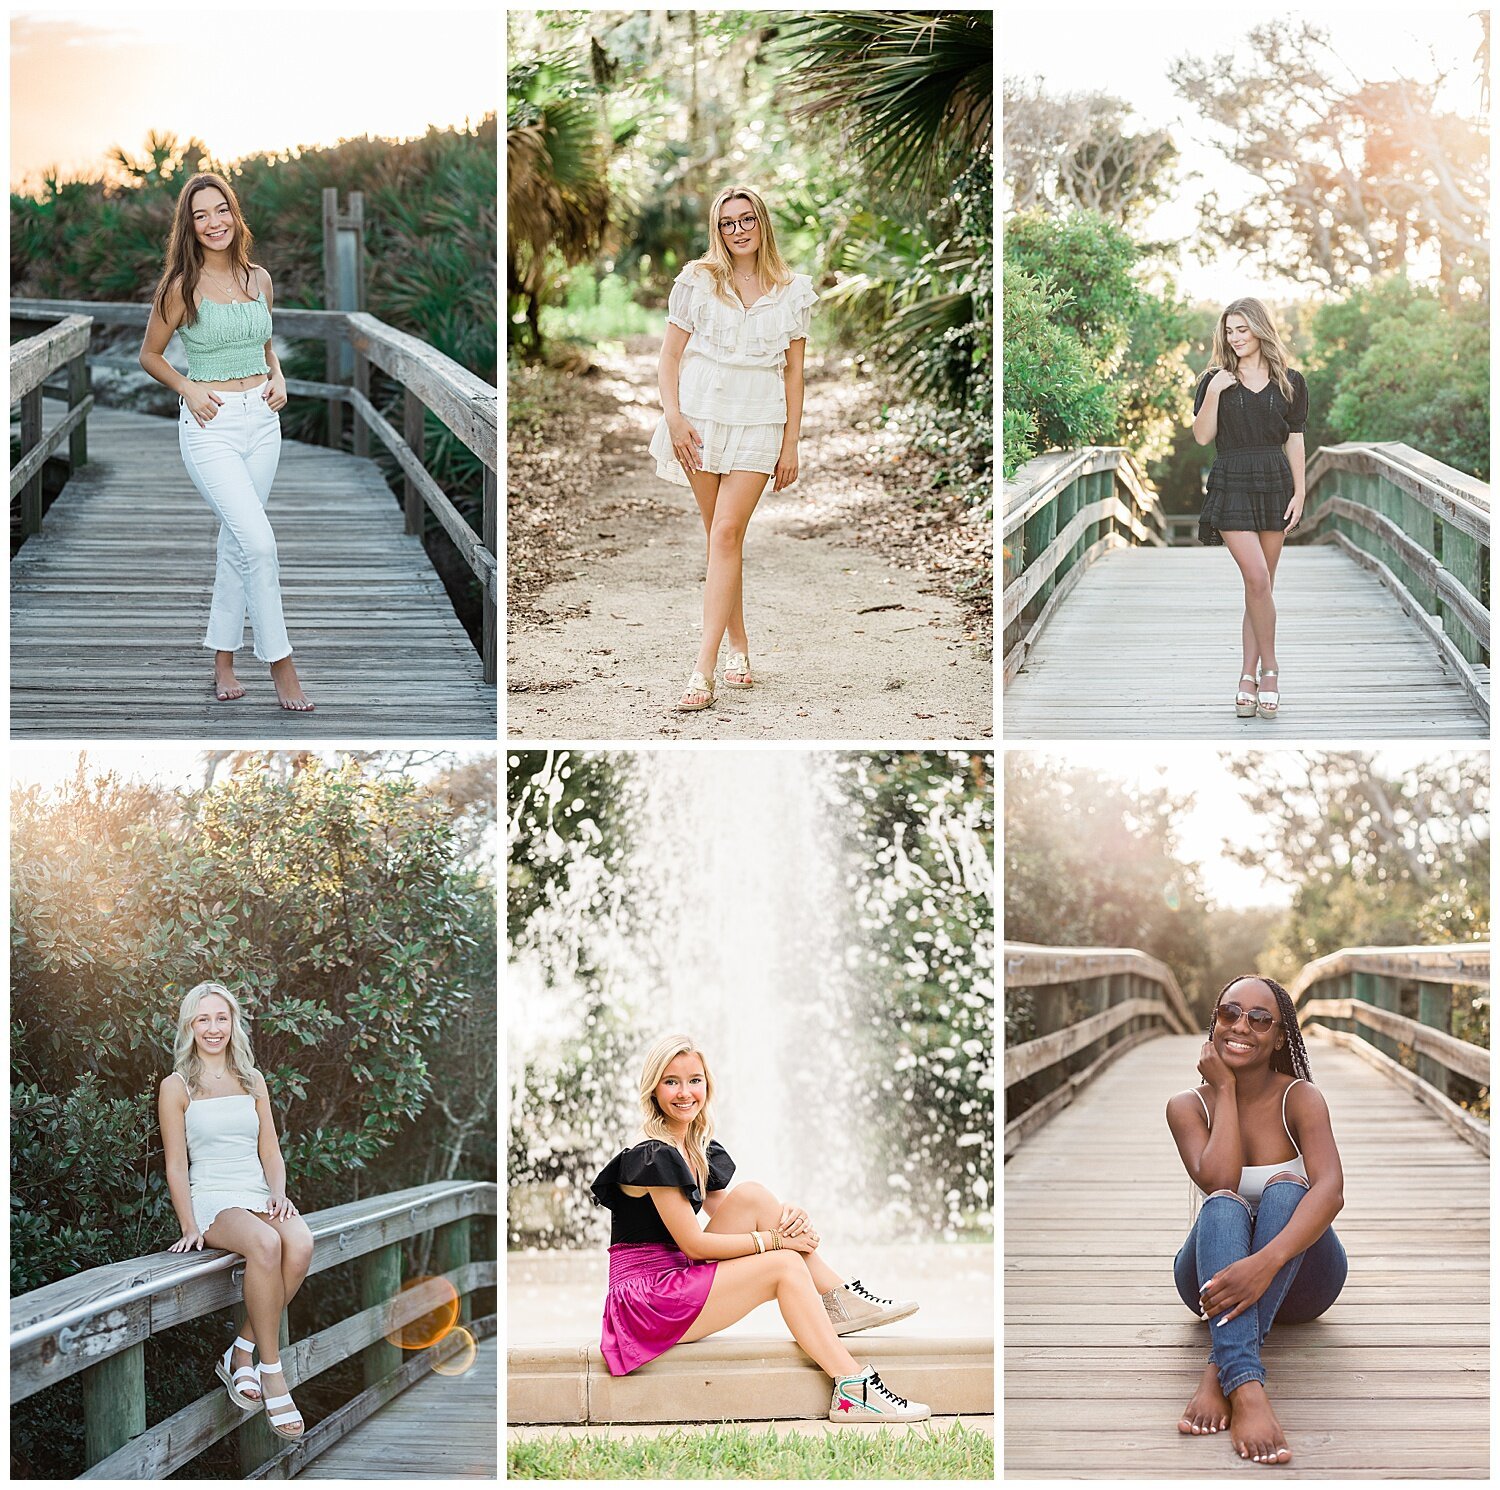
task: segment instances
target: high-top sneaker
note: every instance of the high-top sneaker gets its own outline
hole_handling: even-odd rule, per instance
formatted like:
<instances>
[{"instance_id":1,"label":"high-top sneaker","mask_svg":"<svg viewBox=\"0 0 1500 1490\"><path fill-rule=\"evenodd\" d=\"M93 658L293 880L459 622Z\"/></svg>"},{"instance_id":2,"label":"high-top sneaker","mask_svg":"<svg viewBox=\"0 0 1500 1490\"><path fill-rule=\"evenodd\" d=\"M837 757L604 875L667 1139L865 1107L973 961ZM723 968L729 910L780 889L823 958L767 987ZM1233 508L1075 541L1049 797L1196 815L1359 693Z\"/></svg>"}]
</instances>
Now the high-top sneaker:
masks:
<instances>
[{"instance_id":1,"label":"high-top sneaker","mask_svg":"<svg viewBox=\"0 0 1500 1490\"><path fill-rule=\"evenodd\" d=\"M857 1376L836 1379L828 1417L833 1422L886 1423L928 1420L932 1413L927 1405L902 1398L888 1389L872 1366L866 1366Z\"/></svg>"},{"instance_id":2,"label":"high-top sneaker","mask_svg":"<svg viewBox=\"0 0 1500 1490\"><path fill-rule=\"evenodd\" d=\"M857 1279L849 1283L840 1285L821 1296L836 1333L841 1336L857 1331L901 1320L915 1313L919 1307L918 1303L909 1301L897 1302L877 1295L865 1288L861 1281Z\"/></svg>"}]
</instances>

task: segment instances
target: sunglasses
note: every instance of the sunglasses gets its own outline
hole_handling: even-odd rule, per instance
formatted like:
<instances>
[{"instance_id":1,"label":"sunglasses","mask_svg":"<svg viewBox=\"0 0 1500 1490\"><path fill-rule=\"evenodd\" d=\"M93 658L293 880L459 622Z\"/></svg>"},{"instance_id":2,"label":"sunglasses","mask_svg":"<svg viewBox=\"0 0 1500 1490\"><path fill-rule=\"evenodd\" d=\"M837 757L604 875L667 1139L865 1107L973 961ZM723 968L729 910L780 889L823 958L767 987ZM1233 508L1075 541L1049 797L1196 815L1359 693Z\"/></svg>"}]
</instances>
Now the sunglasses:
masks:
<instances>
[{"instance_id":1,"label":"sunglasses","mask_svg":"<svg viewBox=\"0 0 1500 1490\"><path fill-rule=\"evenodd\" d=\"M727 235L736 231L748 232L757 225L757 218L752 214L736 219L721 219L718 224L722 233Z\"/></svg>"},{"instance_id":2,"label":"sunglasses","mask_svg":"<svg viewBox=\"0 0 1500 1490\"><path fill-rule=\"evenodd\" d=\"M1252 1009L1248 1011L1235 1002L1227 1002L1215 1007L1213 1018L1216 1023L1221 1016L1226 1023L1232 1027L1238 1023L1242 1017L1248 1017L1251 1028L1260 1034L1270 1030L1277 1022L1276 1016L1263 1009Z\"/></svg>"}]
</instances>

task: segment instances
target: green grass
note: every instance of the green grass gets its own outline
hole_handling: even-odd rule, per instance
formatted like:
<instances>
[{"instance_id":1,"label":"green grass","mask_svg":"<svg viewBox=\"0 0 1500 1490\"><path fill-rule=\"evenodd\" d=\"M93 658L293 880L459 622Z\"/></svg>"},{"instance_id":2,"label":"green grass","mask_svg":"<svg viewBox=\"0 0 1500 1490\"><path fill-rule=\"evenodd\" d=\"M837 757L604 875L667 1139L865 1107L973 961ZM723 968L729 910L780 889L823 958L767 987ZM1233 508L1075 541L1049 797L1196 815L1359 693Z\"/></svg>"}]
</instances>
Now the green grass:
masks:
<instances>
[{"instance_id":1,"label":"green grass","mask_svg":"<svg viewBox=\"0 0 1500 1490\"><path fill-rule=\"evenodd\" d=\"M955 1422L945 1429L917 1428L895 1437L885 1429L856 1428L814 1436L726 1426L679 1430L633 1440L560 1436L511 1443L508 1448L508 1478L567 1479L651 1478L766 1479L897 1479L901 1480L994 1479L995 1471L994 1442L988 1435Z\"/></svg>"},{"instance_id":2,"label":"green grass","mask_svg":"<svg viewBox=\"0 0 1500 1490\"><path fill-rule=\"evenodd\" d=\"M636 302L631 282L616 274L605 274L596 280L591 268L585 264L572 272L563 306L543 306L540 319L544 339L572 339L591 346L606 342L617 342L628 336L647 333L661 335L664 313L650 310Z\"/></svg>"}]
</instances>

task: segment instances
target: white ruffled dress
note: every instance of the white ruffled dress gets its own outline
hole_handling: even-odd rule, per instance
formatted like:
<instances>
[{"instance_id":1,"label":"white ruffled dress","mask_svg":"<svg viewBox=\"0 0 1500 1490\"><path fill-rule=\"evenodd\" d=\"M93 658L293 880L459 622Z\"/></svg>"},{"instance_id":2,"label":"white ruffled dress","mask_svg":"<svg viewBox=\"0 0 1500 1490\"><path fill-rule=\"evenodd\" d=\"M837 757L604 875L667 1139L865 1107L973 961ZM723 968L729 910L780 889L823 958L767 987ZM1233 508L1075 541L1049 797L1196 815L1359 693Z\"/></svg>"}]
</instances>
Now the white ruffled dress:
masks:
<instances>
[{"instance_id":1,"label":"white ruffled dress","mask_svg":"<svg viewBox=\"0 0 1500 1490\"><path fill-rule=\"evenodd\" d=\"M680 364L679 409L702 437L702 468L718 474L740 469L774 475L787 419L784 371L789 342L808 337L812 304L819 298L808 275L796 274L788 285L776 287L748 308L721 299L707 270L690 264L678 277L669 296L668 322L691 333ZM662 479L685 487L691 484L675 456L665 416L659 420L648 447Z\"/></svg>"}]
</instances>

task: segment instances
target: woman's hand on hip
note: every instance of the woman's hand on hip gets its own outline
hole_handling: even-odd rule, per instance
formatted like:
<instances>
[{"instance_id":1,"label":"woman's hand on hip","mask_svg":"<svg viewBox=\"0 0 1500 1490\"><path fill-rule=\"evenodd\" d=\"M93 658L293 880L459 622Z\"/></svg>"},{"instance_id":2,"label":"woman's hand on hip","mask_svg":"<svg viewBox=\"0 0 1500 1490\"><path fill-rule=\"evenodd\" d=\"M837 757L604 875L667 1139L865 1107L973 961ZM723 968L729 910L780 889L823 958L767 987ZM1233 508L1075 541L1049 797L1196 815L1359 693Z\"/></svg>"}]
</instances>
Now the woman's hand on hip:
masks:
<instances>
[{"instance_id":1,"label":"woman's hand on hip","mask_svg":"<svg viewBox=\"0 0 1500 1490\"><path fill-rule=\"evenodd\" d=\"M167 1250L174 1253L195 1250L202 1250L205 1244L204 1236L202 1232L195 1230L185 1231L177 1242L170 1245Z\"/></svg>"},{"instance_id":2,"label":"woman's hand on hip","mask_svg":"<svg viewBox=\"0 0 1500 1490\"><path fill-rule=\"evenodd\" d=\"M189 382L181 397L186 408L200 427L205 427L216 415L223 401L210 387L194 382Z\"/></svg>"},{"instance_id":3,"label":"woman's hand on hip","mask_svg":"<svg viewBox=\"0 0 1500 1490\"><path fill-rule=\"evenodd\" d=\"M783 444L775 466L773 490L780 491L795 483L798 478L799 470L796 441Z\"/></svg>"},{"instance_id":4,"label":"woman's hand on hip","mask_svg":"<svg viewBox=\"0 0 1500 1490\"><path fill-rule=\"evenodd\" d=\"M689 471L702 469L701 453L703 442L701 436L686 418L680 414L668 418L667 425L674 454L684 469Z\"/></svg>"},{"instance_id":5,"label":"woman's hand on hip","mask_svg":"<svg viewBox=\"0 0 1500 1490\"><path fill-rule=\"evenodd\" d=\"M1212 1322L1223 1324L1252 1307L1267 1290L1275 1275L1275 1269L1265 1261L1263 1253L1257 1253L1231 1264L1208 1280L1199 1291L1205 1314Z\"/></svg>"},{"instance_id":6,"label":"woman's hand on hip","mask_svg":"<svg viewBox=\"0 0 1500 1490\"><path fill-rule=\"evenodd\" d=\"M272 1219L288 1219L299 1214L298 1210L285 1194L272 1196L267 1212L268 1216Z\"/></svg>"},{"instance_id":7,"label":"woman's hand on hip","mask_svg":"<svg viewBox=\"0 0 1500 1490\"><path fill-rule=\"evenodd\" d=\"M263 386L261 396L267 403L271 410L279 412L289 402L284 378L279 372L271 375Z\"/></svg>"}]
</instances>

